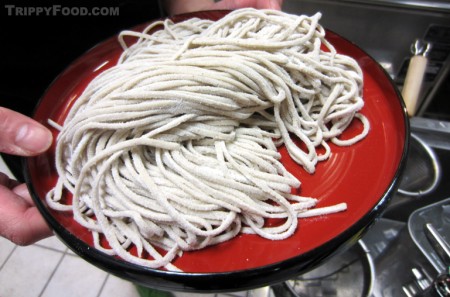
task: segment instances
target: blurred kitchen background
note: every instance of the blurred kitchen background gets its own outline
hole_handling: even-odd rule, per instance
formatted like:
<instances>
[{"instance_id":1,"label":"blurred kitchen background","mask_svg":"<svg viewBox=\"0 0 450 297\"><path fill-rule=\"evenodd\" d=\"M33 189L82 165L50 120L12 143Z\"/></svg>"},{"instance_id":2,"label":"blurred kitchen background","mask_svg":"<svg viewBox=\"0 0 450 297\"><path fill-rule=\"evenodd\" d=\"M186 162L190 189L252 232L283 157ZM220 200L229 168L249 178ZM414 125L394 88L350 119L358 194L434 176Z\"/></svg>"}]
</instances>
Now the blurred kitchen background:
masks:
<instances>
[{"instance_id":1,"label":"blurred kitchen background","mask_svg":"<svg viewBox=\"0 0 450 297\"><path fill-rule=\"evenodd\" d=\"M445 256L435 250L425 236L425 230L421 228L424 223L431 223L448 249L450 237L450 136L450 1L356 0L284 0L283 10L294 14L307 14L322 13L321 24L344 37L360 47L380 63L398 87L402 89L414 46L418 41L431 46L426 51L427 64L415 116L411 119L412 147L405 174L420 172L417 183L429 183L430 187L425 190L407 180L403 185L409 189L395 195L386 213L362 240L356 250L351 250L346 263L342 262L345 257L324 264L321 271L311 272L310 277L296 279L273 289L268 293L274 296L423 296L450 264ZM81 260L54 237L30 247L18 247L0 238L0 297L39 296L102 296L139 296L134 286L103 272ZM8 156L4 156L13 174L20 179L22 169ZM238 292L227 294L208 294L204 296L256 296L254 292ZM22 107L26 114L31 111L31 106L24 106L25 100L13 97L15 102L9 104ZM197 296L200 294L177 293L177 296ZM354 254L361 260L357 264L354 260ZM6 165L0 160L1 169ZM6 97L3 93L2 104ZM357 289L356 284L363 284Z\"/></svg>"},{"instance_id":2,"label":"blurred kitchen background","mask_svg":"<svg viewBox=\"0 0 450 297\"><path fill-rule=\"evenodd\" d=\"M416 116L430 118L439 120L450 121L450 80L449 76L450 62L450 1L365 0L367 1L349 0L334 1L330 0L286 0L283 7L284 11L294 13L313 14L320 11L322 15L321 24L351 41L363 49L381 64L401 90L404 82L410 59L413 55L411 48L418 40L430 44L431 48L427 54L428 62L420 94Z\"/></svg>"},{"instance_id":3,"label":"blurred kitchen background","mask_svg":"<svg viewBox=\"0 0 450 297\"><path fill-rule=\"evenodd\" d=\"M325 0L286 0L283 7L284 11L294 13L313 14L320 11L322 15L321 24L351 41L363 49L382 65L401 90L412 54L411 47L418 39L431 44L431 49L428 55L428 62L416 114L417 116L441 120L450 121L450 80L449 76L450 64L450 1L382 0L343 0L339 1Z\"/></svg>"}]
</instances>

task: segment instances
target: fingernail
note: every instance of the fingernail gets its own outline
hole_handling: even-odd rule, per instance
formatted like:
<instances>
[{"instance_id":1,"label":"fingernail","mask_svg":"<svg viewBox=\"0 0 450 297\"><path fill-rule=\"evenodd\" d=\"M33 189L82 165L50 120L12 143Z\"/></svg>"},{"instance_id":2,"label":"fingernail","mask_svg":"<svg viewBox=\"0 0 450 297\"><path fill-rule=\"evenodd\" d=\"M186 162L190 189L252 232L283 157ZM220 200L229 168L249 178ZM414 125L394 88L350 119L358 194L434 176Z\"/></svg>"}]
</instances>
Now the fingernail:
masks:
<instances>
[{"instance_id":1,"label":"fingernail","mask_svg":"<svg viewBox=\"0 0 450 297\"><path fill-rule=\"evenodd\" d=\"M19 148L28 153L34 154L43 152L47 150L51 144L52 138L51 132L42 126L38 125L24 124L19 129L16 135L15 143Z\"/></svg>"}]
</instances>

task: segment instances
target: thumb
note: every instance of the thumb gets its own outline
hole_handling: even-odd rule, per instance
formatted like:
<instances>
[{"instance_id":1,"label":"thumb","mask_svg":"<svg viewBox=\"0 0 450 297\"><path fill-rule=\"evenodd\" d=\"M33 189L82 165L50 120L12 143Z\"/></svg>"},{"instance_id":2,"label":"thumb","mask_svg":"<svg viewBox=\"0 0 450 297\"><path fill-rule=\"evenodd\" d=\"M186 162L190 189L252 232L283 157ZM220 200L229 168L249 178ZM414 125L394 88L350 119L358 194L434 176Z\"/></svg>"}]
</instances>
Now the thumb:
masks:
<instances>
[{"instance_id":1,"label":"thumb","mask_svg":"<svg viewBox=\"0 0 450 297\"><path fill-rule=\"evenodd\" d=\"M50 131L38 122L19 113L2 107L0 107L0 152L23 156L30 156L39 154L45 151L50 147L52 140L52 135Z\"/></svg>"}]
</instances>

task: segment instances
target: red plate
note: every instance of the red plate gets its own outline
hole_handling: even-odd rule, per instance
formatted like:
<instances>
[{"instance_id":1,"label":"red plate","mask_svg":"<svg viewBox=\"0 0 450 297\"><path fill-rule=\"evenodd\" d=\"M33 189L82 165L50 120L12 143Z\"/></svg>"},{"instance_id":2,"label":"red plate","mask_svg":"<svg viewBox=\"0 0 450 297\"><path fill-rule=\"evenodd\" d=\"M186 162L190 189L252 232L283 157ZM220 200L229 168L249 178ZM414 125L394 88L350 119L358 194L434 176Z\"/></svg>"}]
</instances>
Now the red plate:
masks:
<instances>
[{"instance_id":1,"label":"red plate","mask_svg":"<svg viewBox=\"0 0 450 297\"><path fill-rule=\"evenodd\" d=\"M408 122L402 101L396 88L389 77L377 63L358 47L334 33L327 31L326 37L340 53L350 56L357 60L364 73L364 95L365 105L361 112L367 117L371 125L370 133L365 139L349 147L338 147L331 144L332 155L329 160L320 163L313 175L307 173L289 158L285 150L281 149L283 163L302 183L300 194L319 198L318 207L344 202L348 203L348 210L341 213L300 220L298 229L292 237L281 241L272 241L253 235L242 235L228 242L198 251L185 253L173 263L185 272L173 273L162 270L153 270L127 263L119 259L107 256L93 249L91 234L75 222L70 214L65 214L48 209L44 201L45 194L54 186L57 176L54 166L54 145L47 153L37 157L26 159L26 176L29 187L40 210L57 235L72 249L91 263L122 277L147 285L166 289L189 290L226 290L253 287L285 279L315 265L342 246L356 241L371 222L381 214L398 183L399 175L405 161L409 130ZM113 37L101 43L77 60L57 78L40 101L35 113L35 119L45 124L49 118L62 123L68 111L89 82L98 74L114 65L121 52L117 39ZM227 12L214 11L177 16L177 21L193 16L216 20ZM349 136L359 131L362 125L356 120L345 133Z\"/></svg>"}]
</instances>

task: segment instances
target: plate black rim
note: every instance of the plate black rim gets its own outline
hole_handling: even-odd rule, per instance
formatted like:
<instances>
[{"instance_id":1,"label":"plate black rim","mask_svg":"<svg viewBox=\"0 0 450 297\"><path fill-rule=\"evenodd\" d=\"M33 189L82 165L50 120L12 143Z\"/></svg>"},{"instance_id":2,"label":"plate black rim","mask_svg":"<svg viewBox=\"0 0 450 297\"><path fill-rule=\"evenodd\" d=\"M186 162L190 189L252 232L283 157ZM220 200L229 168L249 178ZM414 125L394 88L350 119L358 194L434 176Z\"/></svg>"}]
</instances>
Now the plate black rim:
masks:
<instances>
[{"instance_id":1,"label":"plate black rim","mask_svg":"<svg viewBox=\"0 0 450 297\"><path fill-rule=\"evenodd\" d=\"M210 292L232 292L252 289L281 282L315 267L324 260L352 246L357 242L384 211L393 195L397 190L400 183L400 178L405 166L408 152L410 135L410 127L405 105L398 89L393 81L384 69L365 51L347 39L327 28L330 33L334 34L353 46L371 60L385 76L395 92L403 114L404 136L404 146L398 167L391 182L374 207L354 224L334 238L314 249L302 254L286 260L257 268L228 272L208 273L194 273L176 272L149 268L132 264L120 259L105 254L93 248L75 236L56 221L36 192L31 179L29 167L30 157L22 159L22 165L24 178L34 202L47 223L57 236L74 252L82 258L95 266L104 270L116 276L146 287L169 291L197 292L201 293ZM194 14L198 17L198 12L175 16L175 18L182 20ZM224 15L230 11L204 11L205 15L218 12ZM43 96L36 106L34 114L39 106ZM53 83L48 88L52 87Z\"/></svg>"}]
</instances>

